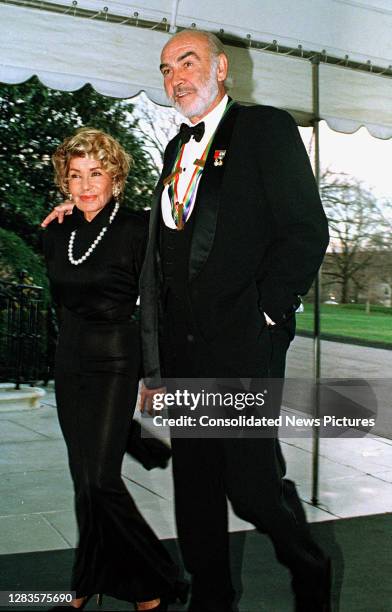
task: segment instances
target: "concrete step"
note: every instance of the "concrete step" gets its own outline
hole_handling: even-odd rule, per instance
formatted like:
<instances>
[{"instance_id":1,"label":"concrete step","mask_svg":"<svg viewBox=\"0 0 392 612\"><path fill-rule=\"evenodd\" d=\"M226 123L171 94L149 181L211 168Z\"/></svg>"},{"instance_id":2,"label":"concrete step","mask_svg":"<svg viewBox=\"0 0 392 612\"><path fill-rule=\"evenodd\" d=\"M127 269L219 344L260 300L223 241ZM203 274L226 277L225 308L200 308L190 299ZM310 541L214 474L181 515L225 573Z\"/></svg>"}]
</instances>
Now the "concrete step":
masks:
<instances>
[{"instance_id":1,"label":"concrete step","mask_svg":"<svg viewBox=\"0 0 392 612\"><path fill-rule=\"evenodd\" d=\"M20 411L37 408L40 406L40 398L44 397L46 393L44 389L37 387L31 387L23 384L20 389L16 390L14 383L0 383L0 412L16 411Z\"/></svg>"}]
</instances>

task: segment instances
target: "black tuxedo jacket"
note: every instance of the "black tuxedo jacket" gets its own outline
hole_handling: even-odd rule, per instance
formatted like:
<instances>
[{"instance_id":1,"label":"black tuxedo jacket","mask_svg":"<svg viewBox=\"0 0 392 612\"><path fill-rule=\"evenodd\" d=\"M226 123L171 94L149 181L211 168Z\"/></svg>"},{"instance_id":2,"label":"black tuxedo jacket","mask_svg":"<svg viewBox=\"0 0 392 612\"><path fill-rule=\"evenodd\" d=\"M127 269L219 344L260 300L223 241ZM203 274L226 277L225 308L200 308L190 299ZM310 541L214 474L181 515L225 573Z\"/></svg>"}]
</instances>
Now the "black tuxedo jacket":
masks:
<instances>
[{"instance_id":1,"label":"black tuxedo jacket","mask_svg":"<svg viewBox=\"0 0 392 612\"><path fill-rule=\"evenodd\" d=\"M234 104L221 121L215 134L199 185L193 216L195 215L189 262L188 290L199 333L209 346L216 359L221 359L231 366L232 375L247 376L263 376L261 369L271 349L264 314L268 314L278 327L293 338L295 325L295 311L301 301L298 296L307 293L320 265L329 241L327 224L308 156L294 121L288 113L272 107L262 106L244 107ZM168 145L165 153L163 170L154 194L150 222L150 237L141 278L141 326L145 379L147 386L158 386L160 381L159 348L158 344L161 271L158 243L161 199L164 178L170 174L180 143L177 135ZM226 150L223 166L214 166L214 150Z\"/></svg>"}]
</instances>

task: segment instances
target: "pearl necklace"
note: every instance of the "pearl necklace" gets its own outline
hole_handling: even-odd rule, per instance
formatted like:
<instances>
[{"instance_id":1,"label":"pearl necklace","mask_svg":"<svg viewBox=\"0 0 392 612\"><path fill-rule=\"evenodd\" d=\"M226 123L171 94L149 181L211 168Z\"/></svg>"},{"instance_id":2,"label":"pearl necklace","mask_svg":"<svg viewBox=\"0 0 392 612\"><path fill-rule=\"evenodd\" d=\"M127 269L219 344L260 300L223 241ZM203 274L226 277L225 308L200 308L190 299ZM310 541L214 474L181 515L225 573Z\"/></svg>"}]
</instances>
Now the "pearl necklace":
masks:
<instances>
[{"instance_id":1,"label":"pearl necklace","mask_svg":"<svg viewBox=\"0 0 392 612\"><path fill-rule=\"evenodd\" d=\"M82 263L92 254L96 247L102 239L106 232L108 228L108 226L104 226L98 235L90 246L84 254L78 259L74 259L73 254L73 247L76 235L76 230L72 231L69 242L68 247L68 258L70 263L74 265L78 265ZM117 201L115 206L110 216L108 225L112 223L119 209L119 205Z\"/></svg>"}]
</instances>

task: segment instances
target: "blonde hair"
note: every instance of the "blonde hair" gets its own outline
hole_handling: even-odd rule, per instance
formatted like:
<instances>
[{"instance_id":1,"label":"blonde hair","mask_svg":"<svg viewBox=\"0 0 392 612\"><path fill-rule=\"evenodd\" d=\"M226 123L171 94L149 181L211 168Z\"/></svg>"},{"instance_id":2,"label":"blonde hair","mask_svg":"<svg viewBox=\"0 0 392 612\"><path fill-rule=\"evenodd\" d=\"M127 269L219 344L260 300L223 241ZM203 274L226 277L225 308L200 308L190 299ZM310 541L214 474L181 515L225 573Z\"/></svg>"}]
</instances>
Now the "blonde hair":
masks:
<instances>
[{"instance_id":1,"label":"blonde hair","mask_svg":"<svg viewBox=\"0 0 392 612\"><path fill-rule=\"evenodd\" d=\"M102 131L94 128L84 127L77 130L75 134L65 139L62 144L58 147L52 156L52 161L55 173L55 183L66 196L69 192L67 179L70 162L73 157L84 157L94 159L101 162L102 168L107 172L112 175L112 179L118 187L120 195L124 191L126 179L133 161L131 156L126 152L116 139Z\"/></svg>"}]
</instances>

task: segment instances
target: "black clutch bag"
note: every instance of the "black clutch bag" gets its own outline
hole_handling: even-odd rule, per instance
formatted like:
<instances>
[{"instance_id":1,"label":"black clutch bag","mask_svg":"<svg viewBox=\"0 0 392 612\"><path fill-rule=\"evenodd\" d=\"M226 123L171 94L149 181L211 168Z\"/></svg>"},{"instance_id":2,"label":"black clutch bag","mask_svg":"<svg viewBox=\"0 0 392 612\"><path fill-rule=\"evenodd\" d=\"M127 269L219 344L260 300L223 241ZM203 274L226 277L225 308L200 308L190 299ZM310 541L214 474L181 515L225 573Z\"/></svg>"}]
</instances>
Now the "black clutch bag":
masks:
<instances>
[{"instance_id":1,"label":"black clutch bag","mask_svg":"<svg viewBox=\"0 0 392 612\"><path fill-rule=\"evenodd\" d=\"M145 469L150 470L158 467L163 469L167 467L170 458L172 454L171 449L165 442L157 438L151 437L150 433L144 437L142 432L146 429L137 421L132 418L130 429L128 435L126 447L126 452L142 465Z\"/></svg>"}]
</instances>

